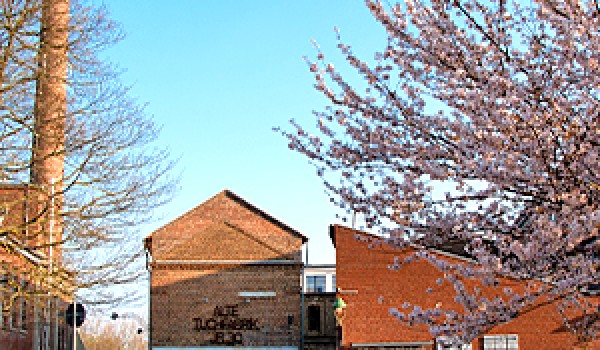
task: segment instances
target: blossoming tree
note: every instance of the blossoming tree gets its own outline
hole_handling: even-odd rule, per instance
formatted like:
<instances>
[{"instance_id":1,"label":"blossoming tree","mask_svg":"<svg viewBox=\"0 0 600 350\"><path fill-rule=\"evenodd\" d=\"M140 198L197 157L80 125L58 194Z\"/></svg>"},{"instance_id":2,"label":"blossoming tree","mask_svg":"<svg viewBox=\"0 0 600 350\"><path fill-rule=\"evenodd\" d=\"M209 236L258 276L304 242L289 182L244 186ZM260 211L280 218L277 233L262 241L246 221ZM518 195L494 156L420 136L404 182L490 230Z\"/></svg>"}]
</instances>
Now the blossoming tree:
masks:
<instances>
[{"instance_id":1,"label":"blossoming tree","mask_svg":"<svg viewBox=\"0 0 600 350\"><path fill-rule=\"evenodd\" d=\"M599 161L600 143L600 51L600 4L593 0L478 1L446 0L407 0L396 5L366 0L368 8L387 33L387 43L370 63L360 57L340 38L338 47L348 65L338 70L318 47L315 59L306 59L316 79L315 87L331 102L323 111L314 113L317 121L315 131L293 121L294 131L283 131L291 148L311 158L336 204L350 212L363 214L367 225L385 230L395 245L415 244L424 247L414 258L428 259L444 272L447 282L455 286L457 302L463 306L462 312L417 307L405 313L393 312L401 321L429 324L434 335L453 335L458 342L467 342L498 324L509 320L546 299L556 300L566 327L585 340L597 337L599 308L585 296L599 283L600 171ZM438 259L425 248L463 240L467 252L476 264L454 265ZM503 277L523 281L523 290L502 290L502 298L492 298L464 285L466 277L475 277L491 288Z\"/></svg>"}]
</instances>

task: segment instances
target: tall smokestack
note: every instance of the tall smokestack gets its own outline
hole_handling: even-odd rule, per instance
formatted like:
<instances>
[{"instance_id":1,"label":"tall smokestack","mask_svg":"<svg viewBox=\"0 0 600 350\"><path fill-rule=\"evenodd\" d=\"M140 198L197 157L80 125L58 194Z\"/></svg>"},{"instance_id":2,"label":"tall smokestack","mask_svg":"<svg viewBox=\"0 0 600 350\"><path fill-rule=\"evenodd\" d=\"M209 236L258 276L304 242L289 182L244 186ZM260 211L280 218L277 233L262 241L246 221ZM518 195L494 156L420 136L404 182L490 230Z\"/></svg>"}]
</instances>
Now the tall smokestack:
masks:
<instances>
[{"instance_id":1,"label":"tall smokestack","mask_svg":"<svg viewBox=\"0 0 600 350\"><path fill-rule=\"evenodd\" d=\"M49 246L42 250L49 256L48 279L54 274L54 267L61 264L62 258L61 250L52 246L62 242L63 225L58 214L62 211L63 195L65 132L67 105L67 91L66 87L67 71L70 4L69 0L42 0L42 12L40 28L40 41L34 115L30 176L31 187L38 195L27 198L39 222L28 229L30 235L35 235L34 241L36 245ZM58 344L58 321L54 315L57 305L55 300L48 298L43 317L34 310L34 329L35 349L42 345L44 349L56 348ZM41 320L48 331L43 332L41 339Z\"/></svg>"},{"instance_id":2,"label":"tall smokestack","mask_svg":"<svg viewBox=\"0 0 600 350\"><path fill-rule=\"evenodd\" d=\"M34 132L30 178L32 184L49 187L53 180L58 187L62 182L64 171L64 151L66 104L67 49L69 26L69 0L43 0L40 42L40 48L38 62L38 74L36 92L35 109Z\"/></svg>"},{"instance_id":3,"label":"tall smokestack","mask_svg":"<svg viewBox=\"0 0 600 350\"><path fill-rule=\"evenodd\" d=\"M34 130L31 159L30 181L35 191L40 194L32 201L40 203L34 206L36 214L42 213L39 223L34 229L37 244L56 244L62 240L62 226L60 220L56 220L62 208L62 197L65 158L64 151L67 104L67 91L66 86L68 58L67 54L68 44L70 5L69 0L43 0L40 34L40 42L34 116ZM45 252L50 254L53 260L60 259L60 252L56 251L53 256L52 248L48 248Z\"/></svg>"}]
</instances>

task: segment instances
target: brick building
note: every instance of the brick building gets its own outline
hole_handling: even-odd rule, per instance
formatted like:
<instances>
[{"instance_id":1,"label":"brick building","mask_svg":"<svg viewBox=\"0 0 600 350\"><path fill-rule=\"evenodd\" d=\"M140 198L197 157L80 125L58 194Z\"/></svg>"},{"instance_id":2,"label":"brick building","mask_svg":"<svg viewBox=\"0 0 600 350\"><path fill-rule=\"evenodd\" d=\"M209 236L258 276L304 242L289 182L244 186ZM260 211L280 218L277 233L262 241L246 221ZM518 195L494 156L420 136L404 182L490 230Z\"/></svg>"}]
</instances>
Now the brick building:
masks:
<instances>
[{"instance_id":1,"label":"brick building","mask_svg":"<svg viewBox=\"0 0 600 350\"><path fill-rule=\"evenodd\" d=\"M224 346L297 349L302 341L302 301L301 284L303 267L301 253L306 237L228 190L224 190L156 231L146 238L145 246L149 255L150 283L150 344L153 349L191 349Z\"/></svg>"},{"instance_id":2,"label":"brick building","mask_svg":"<svg viewBox=\"0 0 600 350\"><path fill-rule=\"evenodd\" d=\"M304 265L304 272L303 294L304 300L304 330L303 337L304 349L336 349L336 323L332 305L334 304L336 295L336 278L335 265L330 264L322 265Z\"/></svg>"},{"instance_id":3,"label":"brick building","mask_svg":"<svg viewBox=\"0 0 600 350\"><path fill-rule=\"evenodd\" d=\"M64 311L66 307L64 296L46 293L43 285L50 282L32 270L39 267L45 271L51 270L61 274L61 278L70 278L63 275L65 271L57 264L60 260L60 254L48 257L48 248L42 249L39 237L34 232L38 232L31 218L39 217L39 207L36 203L36 187L28 184L0 184L0 255L0 309L4 311L0 313L0 349L23 350L33 350L47 349L58 350L71 348L72 328L65 324Z\"/></svg>"},{"instance_id":4,"label":"brick building","mask_svg":"<svg viewBox=\"0 0 600 350\"><path fill-rule=\"evenodd\" d=\"M7 168L29 169L29 181L24 184L0 184L0 260L2 268L0 272L0 298L4 311L0 317L0 349L46 349L61 350L69 347L70 342L65 340L71 333L60 314L73 293L62 285L71 283L73 274L63 269L61 243L63 230L61 218L63 199L63 187L65 155L65 135L67 108L67 72L70 5L69 0L44 0L41 4L39 49L33 58L38 64L35 80L34 108L28 113L18 116L34 127L29 135L19 134L28 130L13 129L17 136L23 136L14 149L8 148L8 152L18 150L12 155L24 162L19 166L7 164ZM27 140L27 136L31 136L29 155L23 158L22 140ZM23 61L10 59L9 65L22 65ZM22 180L23 172L15 178ZM2 172L3 180L9 178Z\"/></svg>"},{"instance_id":5,"label":"brick building","mask_svg":"<svg viewBox=\"0 0 600 350\"><path fill-rule=\"evenodd\" d=\"M389 269L395 257L403 258L415 251L411 248L394 250L384 244L380 246L372 243L382 239L372 235L340 226L331 226L330 234L336 250L336 265L338 294L347 304L342 325L342 345L346 347L369 349L457 349L441 344L443 339L433 339L426 326L407 327L390 315L390 308L394 307L402 311L402 303L407 302L431 308L438 306L450 309L458 305L454 301L455 291L446 283L439 285L435 282L443 274L428 262L419 260L404 264L396 272ZM600 339L588 344L580 344L572 333L565 329L553 302L546 302L533 308L507 323L498 326L462 349L484 350L488 349L535 350L600 349ZM452 262L472 263L467 258L442 251L435 251L438 256ZM503 279L500 287L520 288L518 282ZM592 296L589 301L600 305L600 298ZM425 292L432 287L430 293ZM465 282L468 288L470 282Z\"/></svg>"}]
</instances>

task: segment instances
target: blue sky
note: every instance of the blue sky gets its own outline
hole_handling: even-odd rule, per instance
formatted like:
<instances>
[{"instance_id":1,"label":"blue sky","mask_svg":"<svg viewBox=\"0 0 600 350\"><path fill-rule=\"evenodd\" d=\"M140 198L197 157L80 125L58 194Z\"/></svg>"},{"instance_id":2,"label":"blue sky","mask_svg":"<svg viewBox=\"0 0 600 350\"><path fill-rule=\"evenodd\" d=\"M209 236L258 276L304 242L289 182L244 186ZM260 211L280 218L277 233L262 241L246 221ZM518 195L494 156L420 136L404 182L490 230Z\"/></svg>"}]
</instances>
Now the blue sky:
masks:
<instances>
[{"instance_id":1,"label":"blue sky","mask_svg":"<svg viewBox=\"0 0 600 350\"><path fill-rule=\"evenodd\" d=\"M310 39L315 39L326 53L336 53L335 27L340 28L344 41L354 46L356 52L368 59L385 44L385 33L372 17L361 0L246 1L158 0L104 0L113 18L122 23L127 38L107 52L108 58L126 71L123 77L124 82L133 86L132 93L139 101L148 103L147 110L163 128L160 140L180 161L177 171L181 173L181 189L172 202L156 213L159 220L143 229L142 235L146 235L222 190L226 187L309 237L309 263L335 263L335 254L327 234L329 224L340 222L336 217L337 209L330 203L320 179L306 158L287 149L287 141L271 129L278 126L289 128L288 122L292 117L304 125L314 125L311 110L321 110L326 101L312 88L313 79L302 57L316 55Z\"/></svg>"}]
</instances>

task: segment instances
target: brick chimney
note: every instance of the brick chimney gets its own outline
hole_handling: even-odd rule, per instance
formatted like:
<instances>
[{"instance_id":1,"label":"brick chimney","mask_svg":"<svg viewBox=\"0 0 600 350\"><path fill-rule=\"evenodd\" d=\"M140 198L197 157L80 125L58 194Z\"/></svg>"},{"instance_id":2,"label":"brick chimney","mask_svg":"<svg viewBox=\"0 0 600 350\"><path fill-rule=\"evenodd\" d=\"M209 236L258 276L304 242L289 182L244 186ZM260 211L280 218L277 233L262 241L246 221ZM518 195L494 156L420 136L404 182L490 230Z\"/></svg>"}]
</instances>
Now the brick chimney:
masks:
<instances>
[{"instance_id":1,"label":"brick chimney","mask_svg":"<svg viewBox=\"0 0 600 350\"><path fill-rule=\"evenodd\" d=\"M62 238L62 224L57 218L62 206L62 198L64 171L64 153L67 93L66 89L67 67L67 50L69 27L69 0L43 0L42 15L40 34L40 48L38 60L38 72L35 101L34 132L31 157L30 180L32 188L40 194L31 199L35 202L39 200L41 204L35 211L42 214L41 219L34 229L39 229L40 236L34 240L38 242L53 243L60 242ZM57 250L55 254L60 254Z\"/></svg>"}]
</instances>

